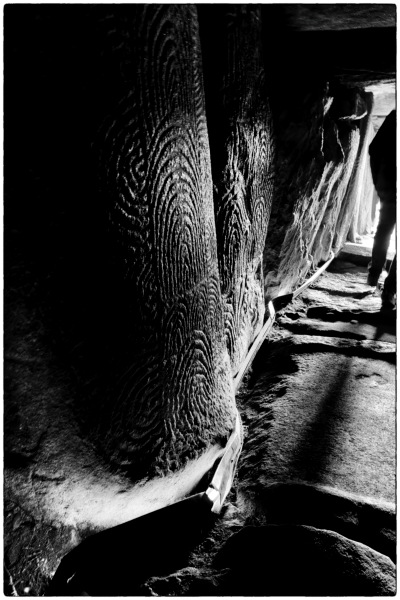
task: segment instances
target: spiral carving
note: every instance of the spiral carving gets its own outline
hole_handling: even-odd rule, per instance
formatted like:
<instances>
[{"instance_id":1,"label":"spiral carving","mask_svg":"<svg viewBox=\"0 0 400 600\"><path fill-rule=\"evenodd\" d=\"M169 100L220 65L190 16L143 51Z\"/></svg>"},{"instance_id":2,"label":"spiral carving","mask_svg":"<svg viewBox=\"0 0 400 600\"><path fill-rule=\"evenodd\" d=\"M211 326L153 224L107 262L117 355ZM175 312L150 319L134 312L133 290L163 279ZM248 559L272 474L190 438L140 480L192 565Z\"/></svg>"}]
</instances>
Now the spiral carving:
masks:
<instances>
[{"instance_id":1,"label":"spiral carving","mask_svg":"<svg viewBox=\"0 0 400 600\"><path fill-rule=\"evenodd\" d=\"M223 316L217 258L208 139L206 125L196 7L190 5L135 6L132 21L124 21L122 37L127 48L124 69L129 81L128 92L104 124L100 160L101 186L109 211L109 236L112 241L112 263L124 282L124 289L131 307L127 324L131 344L122 361L113 406L104 410L113 423L106 433L100 425L106 450L117 467L133 469L135 465L147 466L147 474L179 468L188 458L193 458L217 438L227 436L232 426L235 408L223 327Z\"/></svg>"},{"instance_id":2,"label":"spiral carving","mask_svg":"<svg viewBox=\"0 0 400 600\"><path fill-rule=\"evenodd\" d=\"M263 55L261 11L259 7L240 5L213 11L212 19L203 6L201 22L202 45L205 52L206 95L214 98L207 108L213 169L215 214L218 246L218 259L224 305L226 343L230 354L232 373L236 372L245 356L249 346L262 325L264 316L263 284L260 279L260 266L268 225L273 186L273 151L272 121L267 96Z\"/></svg>"}]
</instances>

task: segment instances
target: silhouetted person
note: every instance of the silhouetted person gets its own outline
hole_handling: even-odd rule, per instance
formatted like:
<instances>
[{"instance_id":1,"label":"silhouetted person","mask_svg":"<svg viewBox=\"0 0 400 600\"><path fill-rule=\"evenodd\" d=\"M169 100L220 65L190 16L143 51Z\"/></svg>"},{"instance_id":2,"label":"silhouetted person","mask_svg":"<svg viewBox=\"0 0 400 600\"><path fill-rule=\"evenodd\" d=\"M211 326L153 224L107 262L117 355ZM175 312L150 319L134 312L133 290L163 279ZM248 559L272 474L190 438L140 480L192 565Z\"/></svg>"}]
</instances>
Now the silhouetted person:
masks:
<instances>
[{"instance_id":1,"label":"silhouetted person","mask_svg":"<svg viewBox=\"0 0 400 600\"><path fill-rule=\"evenodd\" d=\"M396 112L394 109L386 118L369 147L370 160L373 182L380 200L379 222L375 235L367 283L372 286L376 286L385 263L391 236L396 223ZM382 295L382 308L391 308L395 307L396 279L396 256L395 256L384 284Z\"/></svg>"}]
</instances>

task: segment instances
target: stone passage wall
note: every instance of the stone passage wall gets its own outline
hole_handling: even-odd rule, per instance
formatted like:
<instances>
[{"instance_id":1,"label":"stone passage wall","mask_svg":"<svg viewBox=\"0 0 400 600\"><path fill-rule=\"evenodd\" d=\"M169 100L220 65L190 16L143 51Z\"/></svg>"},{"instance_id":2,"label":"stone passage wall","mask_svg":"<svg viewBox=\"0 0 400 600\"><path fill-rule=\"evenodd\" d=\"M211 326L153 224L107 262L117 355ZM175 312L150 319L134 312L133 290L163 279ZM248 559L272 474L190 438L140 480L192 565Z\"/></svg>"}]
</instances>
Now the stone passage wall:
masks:
<instances>
[{"instance_id":1,"label":"stone passage wall","mask_svg":"<svg viewBox=\"0 0 400 600\"><path fill-rule=\"evenodd\" d=\"M6 270L6 482L5 495L7 564L20 593L29 582L33 594L41 593L63 555L93 531L112 526L153 509L166 492L164 505L186 495L213 463L230 435L236 416L230 361L226 343L217 246L197 13L195 5L46 7L9 7L6 20L8 56L14 57L8 81L7 180L8 206L6 232L8 252ZM173 478L199 460L185 490L185 476ZM26 106L25 89L37 89L31 104Z\"/></svg>"},{"instance_id":2,"label":"stone passage wall","mask_svg":"<svg viewBox=\"0 0 400 600\"><path fill-rule=\"evenodd\" d=\"M372 117L364 124L366 127L364 149L362 156L362 163L360 177L360 182L358 200L348 235L348 239L353 242L357 242L357 234L363 235L371 232L374 224L375 210L376 206L374 202L374 192L376 192L372 179L372 175L370 167L370 159L368 149L371 142L374 136L374 129Z\"/></svg>"},{"instance_id":3,"label":"stone passage wall","mask_svg":"<svg viewBox=\"0 0 400 600\"><path fill-rule=\"evenodd\" d=\"M351 190L360 190L356 182L363 181L366 163L367 135L372 107L372 97L354 84L348 85L348 77L336 74L342 73L344 48L336 56L331 42L341 40L347 49L350 38L347 32L305 32L292 29L291 12L280 6L267 5L262 7L264 45L269 96L277 145L276 152L276 176L269 224L263 256L264 288L266 300L294 290L311 269L329 258L331 249L336 252L345 241L359 201Z\"/></svg>"},{"instance_id":4,"label":"stone passage wall","mask_svg":"<svg viewBox=\"0 0 400 600\"><path fill-rule=\"evenodd\" d=\"M215 217L217 231L219 267L224 308L226 344L230 355L232 374L237 372L250 344L262 326L264 318L264 300L262 274L262 256L268 224L273 188L273 175L274 147L272 133L272 125L264 63L261 8L245 5L218 8L210 5L199 8L205 80L207 119L209 129L214 190Z\"/></svg>"},{"instance_id":5,"label":"stone passage wall","mask_svg":"<svg viewBox=\"0 0 400 600\"><path fill-rule=\"evenodd\" d=\"M351 90L336 84L322 84L311 91L293 92L293 97L276 118L278 123L277 178L264 254L265 293L267 297L274 297L292 291L308 270L329 258L331 249L338 250L345 241L357 203L357 196L352 193L353 184L363 178L366 163L365 142L371 108L369 96L356 89Z\"/></svg>"},{"instance_id":6,"label":"stone passage wall","mask_svg":"<svg viewBox=\"0 0 400 600\"><path fill-rule=\"evenodd\" d=\"M126 328L129 333L129 345L119 365L112 391L115 401L105 403L102 419L96 431L99 440L117 465L143 464L147 455L161 472L181 467L188 458L194 458L215 439L226 437L233 424L234 404L223 327L223 317L217 259L208 138L206 125L199 36L196 8L170 6L137 7L123 21L118 13L109 20L109 31L117 31L123 50L118 62L124 66L126 92L108 115L99 137L98 146L101 156L99 170L103 200L109 212L109 233L113 270L124 283L120 288L127 304ZM108 422L116 424L111 431Z\"/></svg>"},{"instance_id":7,"label":"stone passage wall","mask_svg":"<svg viewBox=\"0 0 400 600\"><path fill-rule=\"evenodd\" d=\"M264 321L265 299L293 289L304 275L344 239L360 201L357 191L365 163L370 99L359 90L333 83L332 73L319 72L312 58L280 34L277 6L149 5L8 5L5 14L6 98L5 323L5 550L7 565L21 592L28 580L35 595L43 592L62 555L95 530L107 528L174 501L188 493L219 456L233 426L236 411L232 379Z\"/></svg>"},{"instance_id":8,"label":"stone passage wall","mask_svg":"<svg viewBox=\"0 0 400 600\"><path fill-rule=\"evenodd\" d=\"M58 283L65 278L60 292L47 271L40 282L44 305L37 303L41 316L57 339L57 351L66 350L73 384L74 408L85 434L111 467L130 474L133 479L180 468L190 458L194 458L217 439L227 439L235 413L228 353L226 349L215 231L209 150L205 116L199 36L195 7L134 7L90 11L87 17L89 43L94 45L93 57L84 56L83 61L95 61L88 91L79 78L79 67L77 63L78 95L84 94L83 110L91 108L92 114L80 144L85 145L83 159L90 157L99 182L88 173L74 173L75 161L68 156L69 177L73 179L78 199L55 209L63 242L54 247L47 231L42 231L51 253L58 254L59 262L48 266ZM60 160L64 158L62 144L73 150L73 141L68 137L61 139ZM80 122L78 97L70 108ZM59 21L44 11L51 25L60 26ZM80 232L73 221L79 221L82 214L85 221ZM45 122L43 136L48 138L50 125ZM62 165L58 164L59 175L66 176ZM34 263L35 277L42 266ZM36 220L30 226L45 229ZM88 49L81 38L81 51ZM55 44L54 49L62 55L62 50ZM12 225L19 228L17 216ZM77 83L73 76L68 84Z\"/></svg>"},{"instance_id":9,"label":"stone passage wall","mask_svg":"<svg viewBox=\"0 0 400 600\"><path fill-rule=\"evenodd\" d=\"M345 242L349 233L351 241L355 241L356 235L355 227L351 227L353 221L358 219L358 214L361 206L365 206L366 199L365 197L366 191L364 185L365 172L370 170L368 149L370 141L371 127L371 115L373 104L373 95L370 93L364 93L362 97L365 103L365 111L366 115L360 120L360 141L356 159L347 191L346 192L346 197L337 221L334 242L334 250L338 252Z\"/></svg>"}]
</instances>

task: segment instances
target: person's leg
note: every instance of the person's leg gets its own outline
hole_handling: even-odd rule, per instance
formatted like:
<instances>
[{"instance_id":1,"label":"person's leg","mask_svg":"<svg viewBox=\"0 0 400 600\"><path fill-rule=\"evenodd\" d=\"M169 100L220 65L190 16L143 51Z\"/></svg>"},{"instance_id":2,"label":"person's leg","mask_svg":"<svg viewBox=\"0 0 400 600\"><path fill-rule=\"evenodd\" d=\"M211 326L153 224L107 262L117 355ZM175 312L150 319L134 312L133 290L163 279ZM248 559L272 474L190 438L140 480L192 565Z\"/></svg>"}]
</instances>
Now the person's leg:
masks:
<instances>
[{"instance_id":1,"label":"person's leg","mask_svg":"<svg viewBox=\"0 0 400 600\"><path fill-rule=\"evenodd\" d=\"M396 259L397 255L395 255L385 281L383 290L382 295L382 308L394 308L396 303L395 301L396 287L396 277L397 261Z\"/></svg>"},{"instance_id":2,"label":"person's leg","mask_svg":"<svg viewBox=\"0 0 400 600\"><path fill-rule=\"evenodd\" d=\"M396 221L396 206L391 195L388 197L382 193L378 227L374 239L371 262L369 263L368 285L377 285L379 277L385 264L387 252Z\"/></svg>"}]
</instances>

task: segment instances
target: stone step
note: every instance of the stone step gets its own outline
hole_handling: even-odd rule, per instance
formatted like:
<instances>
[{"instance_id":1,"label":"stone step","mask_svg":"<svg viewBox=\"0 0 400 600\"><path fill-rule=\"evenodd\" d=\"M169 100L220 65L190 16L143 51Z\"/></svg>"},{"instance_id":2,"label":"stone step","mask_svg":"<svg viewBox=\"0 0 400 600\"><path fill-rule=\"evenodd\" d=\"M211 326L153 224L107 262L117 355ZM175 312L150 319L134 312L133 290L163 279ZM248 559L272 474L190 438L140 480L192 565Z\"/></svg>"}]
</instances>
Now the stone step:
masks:
<instances>
[{"instance_id":1,"label":"stone step","mask_svg":"<svg viewBox=\"0 0 400 600\"><path fill-rule=\"evenodd\" d=\"M347 242L342 249L338 256L338 260L347 261L357 265L367 266L371 259L372 247L372 241L370 246L362 245L350 242ZM387 255L386 267L388 270L390 266L396 252L393 249L389 248Z\"/></svg>"},{"instance_id":2,"label":"stone step","mask_svg":"<svg viewBox=\"0 0 400 600\"><path fill-rule=\"evenodd\" d=\"M326 322L316 319L303 319L295 320L285 317L279 318L279 323L291 332L302 335L321 335L339 338L345 338L361 340L378 340L388 342L395 343L396 339L396 328L395 323L383 323L375 325L365 323L361 323L354 319L349 322L345 321Z\"/></svg>"}]
</instances>

